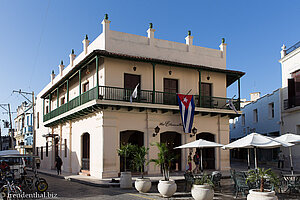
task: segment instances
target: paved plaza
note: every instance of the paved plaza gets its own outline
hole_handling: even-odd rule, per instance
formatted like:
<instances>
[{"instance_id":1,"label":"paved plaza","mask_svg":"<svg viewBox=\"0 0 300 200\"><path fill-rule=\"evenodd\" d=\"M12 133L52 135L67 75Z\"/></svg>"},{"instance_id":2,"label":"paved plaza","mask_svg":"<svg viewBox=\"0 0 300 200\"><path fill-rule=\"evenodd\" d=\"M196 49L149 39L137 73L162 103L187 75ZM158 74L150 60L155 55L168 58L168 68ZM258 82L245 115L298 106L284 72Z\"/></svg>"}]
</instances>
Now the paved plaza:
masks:
<instances>
[{"instance_id":1,"label":"paved plaza","mask_svg":"<svg viewBox=\"0 0 300 200\"><path fill-rule=\"evenodd\" d=\"M107 185L106 187L94 184L95 185L88 185L83 182L79 183L78 182L70 181L60 177L56 177L45 175L41 175L49 182L49 187L48 192L56 194L58 199L95 199L108 200L112 199L117 200L125 200L148 199L166 199L159 196L157 189L157 185L154 183L149 193L143 194L139 194L134 188L125 190L118 187L110 186ZM232 185L231 179L222 179L221 186L222 184L222 191L216 190L214 199L225 199L223 200L235 199L233 184ZM193 199L190 192L185 192L185 185L183 181L177 181L178 189L174 196L168 199L189 200ZM300 195L296 195L278 194L279 200L300 199ZM239 194L238 199L242 200L247 198Z\"/></svg>"}]
</instances>

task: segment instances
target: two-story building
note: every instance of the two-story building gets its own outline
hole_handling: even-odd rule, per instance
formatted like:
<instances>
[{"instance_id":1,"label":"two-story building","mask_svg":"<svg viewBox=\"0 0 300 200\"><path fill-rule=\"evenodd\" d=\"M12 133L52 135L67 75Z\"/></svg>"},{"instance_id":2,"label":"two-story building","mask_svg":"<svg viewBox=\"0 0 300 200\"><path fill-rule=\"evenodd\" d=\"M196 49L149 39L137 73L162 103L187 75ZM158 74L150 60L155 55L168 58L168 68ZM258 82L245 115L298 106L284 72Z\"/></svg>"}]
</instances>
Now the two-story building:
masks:
<instances>
[{"instance_id":1,"label":"two-story building","mask_svg":"<svg viewBox=\"0 0 300 200\"><path fill-rule=\"evenodd\" d=\"M300 134L300 42L299 42L287 49L284 44L282 47L281 54L281 59L278 61L281 63L282 75L282 93L281 97L282 101L282 117L281 121L282 127L282 131L281 129L282 134L288 133ZM299 144L293 147L294 169L296 170L300 170L300 155L296 153L300 150ZM283 149L284 153L288 156L288 149Z\"/></svg>"},{"instance_id":2,"label":"two-story building","mask_svg":"<svg viewBox=\"0 0 300 200\"><path fill-rule=\"evenodd\" d=\"M15 123L15 129L14 136L16 140L16 144L15 148L22 154L32 154L33 135L33 131L32 129L33 125L32 104L30 104L25 101L17 108L17 117L14 119Z\"/></svg>"},{"instance_id":3,"label":"two-story building","mask_svg":"<svg viewBox=\"0 0 300 200\"><path fill-rule=\"evenodd\" d=\"M281 120L280 99L281 89L277 89L270 94L267 94L261 97L259 92L250 93L250 101L241 102L242 106L241 107L242 115L234 119L230 125L230 141L234 141L254 132L262 134L268 136L272 137L276 137L280 136ZM279 149L275 148L273 149L259 149L259 161L268 161L268 162L277 160ZM241 159L247 159L247 149L233 149L232 152L232 158Z\"/></svg>"},{"instance_id":4,"label":"two-story building","mask_svg":"<svg viewBox=\"0 0 300 200\"><path fill-rule=\"evenodd\" d=\"M236 81L240 82L243 72L226 69L226 45L224 39L220 45L220 49L212 49L193 45L193 37L190 31L185 39L186 43L173 42L155 38L152 24L150 24L147 37L110 30L110 22L106 17L102 22L102 32L91 44L87 37L83 41L83 50L77 57L72 49L69 65L65 68L62 62L59 66L59 74L52 72L50 83L37 95L36 110L36 152L42 159L41 168L54 168L55 156L59 155L63 161L63 171L75 173L84 172L96 177L100 178L117 176L124 168L124 164L117 154L117 150L121 144L131 143L149 148L148 160L157 157L158 149L150 144L156 142L165 142L177 158L172 164L172 169L176 171L185 170L188 151L173 148L200 138L225 144L229 143L229 119L238 116L235 112L229 108L226 93L226 88ZM177 99L177 93L186 94L193 94L196 107L193 127L195 133L187 134L183 132ZM220 170L230 170L229 150L208 149L204 153L205 167ZM151 163L144 170L149 174L155 174L160 173L160 168ZM138 96L130 104L130 97L138 84ZM239 98L234 101L239 111ZM240 86L237 91L240 98Z\"/></svg>"}]
</instances>

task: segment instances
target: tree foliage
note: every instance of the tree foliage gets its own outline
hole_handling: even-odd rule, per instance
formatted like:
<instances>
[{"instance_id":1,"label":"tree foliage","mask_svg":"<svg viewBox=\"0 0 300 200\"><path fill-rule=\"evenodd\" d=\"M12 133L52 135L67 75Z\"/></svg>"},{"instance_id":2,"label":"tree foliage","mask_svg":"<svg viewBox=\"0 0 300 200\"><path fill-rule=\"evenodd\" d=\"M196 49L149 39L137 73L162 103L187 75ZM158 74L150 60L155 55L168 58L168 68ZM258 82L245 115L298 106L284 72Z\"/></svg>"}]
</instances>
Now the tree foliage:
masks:
<instances>
[{"instance_id":1,"label":"tree foliage","mask_svg":"<svg viewBox=\"0 0 300 200\"><path fill-rule=\"evenodd\" d=\"M270 168L265 170L264 168L260 168L256 169L250 170L249 169L246 181L246 183L250 182L259 184L260 192L263 192L264 190L266 181L273 185L275 187L277 187L279 183L279 181L278 176L274 173L272 172Z\"/></svg>"},{"instance_id":2,"label":"tree foliage","mask_svg":"<svg viewBox=\"0 0 300 200\"><path fill-rule=\"evenodd\" d=\"M168 148L166 143L160 143L156 142L156 143L150 145L154 146L155 145L159 149L158 158L156 159L151 159L150 162L153 162L155 165L160 166L161 166L163 174L164 179L165 181L169 181L170 171L171 163L174 159L175 161L175 156L172 154L171 153Z\"/></svg>"}]
</instances>

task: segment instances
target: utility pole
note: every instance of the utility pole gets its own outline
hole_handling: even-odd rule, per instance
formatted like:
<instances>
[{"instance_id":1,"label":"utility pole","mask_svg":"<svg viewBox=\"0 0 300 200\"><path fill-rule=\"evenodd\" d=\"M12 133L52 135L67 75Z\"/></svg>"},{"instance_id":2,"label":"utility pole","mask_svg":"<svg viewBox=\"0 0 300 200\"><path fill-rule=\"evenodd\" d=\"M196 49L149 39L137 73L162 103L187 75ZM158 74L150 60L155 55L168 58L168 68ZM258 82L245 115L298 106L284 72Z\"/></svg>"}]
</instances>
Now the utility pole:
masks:
<instances>
[{"instance_id":1,"label":"utility pole","mask_svg":"<svg viewBox=\"0 0 300 200\"><path fill-rule=\"evenodd\" d=\"M0 126L0 151L2 151L2 139L1 128L1 124Z\"/></svg>"},{"instance_id":2,"label":"utility pole","mask_svg":"<svg viewBox=\"0 0 300 200\"><path fill-rule=\"evenodd\" d=\"M8 104L8 111L9 115L10 125L11 139L11 145L13 146L11 146L13 150L15 149L14 142L14 129L12 127L12 121L10 109L10 104Z\"/></svg>"},{"instance_id":3,"label":"utility pole","mask_svg":"<svg viewBox=\"0 0 300 200\"><path fill-rule=\"evenodd\" d=\"M19 91L13 90L13 93L19 93L21 95L32 104L32 117L33 121L32 126L33 140L32 151L34 156L35 154L36 145L36 141L35 124L35 114L34 110L35 112L34 106L35 108L35 100L34 91L32 92L27 92L21 91L21 88ZM24 95L30 95L32 96L32 100L31 100Z\"/></svg>"},{"instance_id":4,"label":"utility pole","mask_svg":"<svg viewBox=\"0 0 300 200\"><path fill-rule=\"evenodd\" d=\"M11 147L14 151L14 141L13 143L14 137L14 129L12 127L12 121L10 109L10 104L0 104L0 107L7 111L9 115L10 125L10 133L11 139L10 137L11 141ZM5 107L6 105L8 108L7 110Z\"/></svg>"}]
</instances>

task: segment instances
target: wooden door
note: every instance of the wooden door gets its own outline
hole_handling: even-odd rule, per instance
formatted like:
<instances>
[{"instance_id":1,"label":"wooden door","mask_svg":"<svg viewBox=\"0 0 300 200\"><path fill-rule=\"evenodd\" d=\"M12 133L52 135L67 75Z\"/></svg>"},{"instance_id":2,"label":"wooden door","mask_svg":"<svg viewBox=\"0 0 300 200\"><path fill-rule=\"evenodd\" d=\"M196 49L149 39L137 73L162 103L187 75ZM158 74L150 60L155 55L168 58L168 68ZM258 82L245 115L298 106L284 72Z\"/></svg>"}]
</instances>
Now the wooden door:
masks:
<instances>
[{"instance_id":1,"label":"wooden door","mask_svg":"<svg viewBox=\"0 0 300 200\"><path fill-rule=\"evenodd\" d=\"M178 80L174 79L170 79L166 78L164 80L164 100L164 104L172 105L176 105L177 103L178 84Z\"/></svg>"},{"instance_id":2,"label":"wooden door","mask_svg":"<svg viewBox=\"0 0 300 200\"><path fill-rule=\"evenodd\" d=\"M210 108L212 107L212 103L213 99L211 98L212 94L212 85L209 83L201 83L201 101L202 107Z\"/></svg>"},{"instance_id":3,"label":"wooden door","mask_svg":"<svg viewBox=\"0 0 300 200\"><path fill-rule=\"evenodd\" d=\"M124 93L124 99L129 101L133 91L138 84L139 84L138 89L138 95L137 99L133 99L133 101L135 101L139 100L141 84L140 85L141 79L140 75L128 74L125 73L124 76Z\"/></svg>"}]
</instances>

